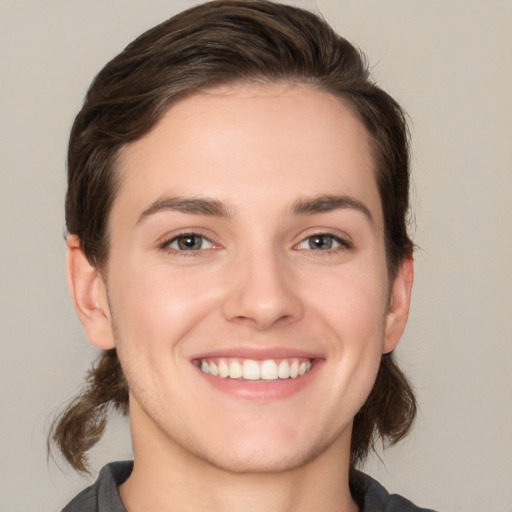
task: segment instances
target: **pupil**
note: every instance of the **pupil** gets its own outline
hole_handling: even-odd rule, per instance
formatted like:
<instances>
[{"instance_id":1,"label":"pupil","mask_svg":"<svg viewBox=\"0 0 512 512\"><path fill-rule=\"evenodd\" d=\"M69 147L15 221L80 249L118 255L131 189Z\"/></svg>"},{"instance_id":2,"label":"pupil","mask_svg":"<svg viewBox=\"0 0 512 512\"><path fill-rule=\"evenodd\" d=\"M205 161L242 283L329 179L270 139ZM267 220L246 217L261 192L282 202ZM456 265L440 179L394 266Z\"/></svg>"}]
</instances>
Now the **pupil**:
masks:
<instances>
[{"instance_id":1,"label":"pupil","mask_svg":"<svg viewBox=\"0 0 512 512\"><path fill-rule=\"evenodd\" d=\"M313 249L330 249L332 246L332 238L328 236L324 235L319 235L312 237L310 240L310 247Z\"/></svg>"},{"instance_id":2,"label":"pupil","mask_svg":"<svg viewBox=\"0 0 512 512\"><path fill-rule=\"evenodd\" d=\"M191 236L184 236L179 239L178 244L181 249L188 250L200 249L201 247L201 238L193 235L189 235Z\"/></svg>"}]
</instances>

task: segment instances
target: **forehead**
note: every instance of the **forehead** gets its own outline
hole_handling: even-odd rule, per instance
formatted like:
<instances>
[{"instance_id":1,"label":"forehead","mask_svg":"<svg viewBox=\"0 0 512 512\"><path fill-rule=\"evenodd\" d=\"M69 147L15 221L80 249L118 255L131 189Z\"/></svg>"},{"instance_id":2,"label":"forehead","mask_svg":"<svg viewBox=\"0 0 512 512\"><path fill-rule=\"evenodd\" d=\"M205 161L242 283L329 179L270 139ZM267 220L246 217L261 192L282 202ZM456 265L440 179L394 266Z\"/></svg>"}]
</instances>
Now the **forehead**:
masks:
<instances>
[{"instance_id":1,"label":"forehead","mask_svg":"<svg viewBox=\"0 0 512 512\"><path fill-rule=\"evenodd\" d=\"M162 196L212 196L236 208L263 199L273 204L282 203L283 208L296 200L298 196L340 194L355 196L370 203L379 202L374 173L373 159L367 132L352 112L339 98L308 85L279 84L263 85L238 84L214 88L193 94L173 105L146 136L126 146L121 153L118 166L120 189L114 204L114 210L125 202L138 203L139 209Z\"/></svg>"}]
</instances>

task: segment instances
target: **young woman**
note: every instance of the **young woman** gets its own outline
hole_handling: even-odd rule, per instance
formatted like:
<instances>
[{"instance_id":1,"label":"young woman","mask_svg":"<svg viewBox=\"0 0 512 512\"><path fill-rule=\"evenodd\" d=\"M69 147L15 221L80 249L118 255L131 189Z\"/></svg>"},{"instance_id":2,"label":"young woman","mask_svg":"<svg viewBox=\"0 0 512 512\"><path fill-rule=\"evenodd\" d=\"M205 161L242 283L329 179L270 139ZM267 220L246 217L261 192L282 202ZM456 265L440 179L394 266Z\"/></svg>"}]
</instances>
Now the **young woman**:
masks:
<instances>
[{"instance_id":1,"label":"young woman","mask_svg":"<svg viewBox=\"0 0 512 512\"><path fill-rule=\"evenodd\" d=\"M407 128L401 107L372 81L362 55L318 17L301 9L265 1L219 0L191 8L141 35L99 72L74 123L69 144L66 213L68 236L67 276L72 299L90 342L104 351L87 378L88 388L66 408L50 434L74 469L87 470L87 452L101 436L110 409L129 413L135 461L106 465L97 482L74 499L64 511L154 511L230 510L420 511L403 497L390 495L375 481L355 469L379 437L393 444L408 433L415 415L414 395L392 356L406 323L412 284L412 243L407 234L409 167Z\"/></svg>"}]
</instances>

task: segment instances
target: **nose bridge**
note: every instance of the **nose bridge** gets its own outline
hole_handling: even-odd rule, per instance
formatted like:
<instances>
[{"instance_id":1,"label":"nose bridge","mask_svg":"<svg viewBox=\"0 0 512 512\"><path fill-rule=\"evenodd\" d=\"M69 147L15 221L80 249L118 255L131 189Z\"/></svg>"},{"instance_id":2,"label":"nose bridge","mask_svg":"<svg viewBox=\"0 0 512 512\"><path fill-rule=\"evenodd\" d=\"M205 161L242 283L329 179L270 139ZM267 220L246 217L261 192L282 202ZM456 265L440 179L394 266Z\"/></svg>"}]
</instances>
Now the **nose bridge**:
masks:
<instances>
[{"instance_id":1,"label":"nose bridge","mask_svg":"<svg viewBox=\"0 0 512 512\"><path fill-rule=\"evenodd\" d=\"M225 313L227 318L231 320L241 320L252 323L260 329L268 328L278 322L291 321L298 318L302 313L301 302L294 286L291 270L289 266L290 262L285 255L270 244L265 244L251 250L241 252L237 255L233 270L228 296L225 303Z\"/></svg>"}]
</instances>

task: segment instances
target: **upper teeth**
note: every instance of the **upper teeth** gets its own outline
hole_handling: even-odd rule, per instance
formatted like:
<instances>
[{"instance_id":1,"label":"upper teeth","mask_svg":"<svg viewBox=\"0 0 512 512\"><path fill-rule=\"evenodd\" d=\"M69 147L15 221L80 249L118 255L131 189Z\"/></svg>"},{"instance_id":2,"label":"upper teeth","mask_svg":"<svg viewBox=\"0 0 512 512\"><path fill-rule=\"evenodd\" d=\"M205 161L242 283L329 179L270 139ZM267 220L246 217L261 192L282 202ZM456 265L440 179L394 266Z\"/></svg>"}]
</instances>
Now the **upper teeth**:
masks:
<instances>
[{"instance_id":1,"label":"upper teeth","mask_svg":"<svg viewBox=\"0 0 512 512\"><path fill-rule=\"evenodd\" d=\"M312 366L312 362L309 360L287 359L279 360L268 359L270 360L259 361L248 359L244 360L234 359L219 359L217 360L201 360L199 367L205 373L224 378L228 377L234 379L242 378L246 380L271 380L295 378L308 372Z\"/></svg>"}]
</instances>

